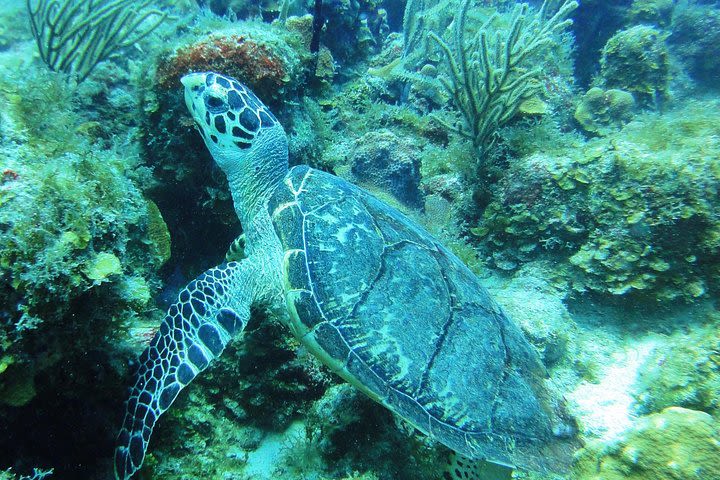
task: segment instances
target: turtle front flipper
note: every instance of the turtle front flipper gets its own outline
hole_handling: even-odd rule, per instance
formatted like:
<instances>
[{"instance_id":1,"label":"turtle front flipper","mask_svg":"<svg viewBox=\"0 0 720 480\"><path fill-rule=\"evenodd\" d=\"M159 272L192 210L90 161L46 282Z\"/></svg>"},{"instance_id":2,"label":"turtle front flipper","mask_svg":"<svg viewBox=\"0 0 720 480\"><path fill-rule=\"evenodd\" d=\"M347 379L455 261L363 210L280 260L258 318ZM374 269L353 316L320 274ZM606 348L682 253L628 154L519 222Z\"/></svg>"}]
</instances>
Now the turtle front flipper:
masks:
<instances>
[{"instance_id":1,"label":"turtle front flipper","mask_svg":"<svg viewBox=\"0 0 720 480\"><path fill-rule=\"evenodd\" d=\"M127 409L122 428L118 436L114 461L116 479L127 480L141 467L153 428L160 415L168 409L180 391L221 354L228 342L243 331L250 317L250 307L253 301L255 279L250 262L233 262L207 271L181 291L175 304L171 306L157 333L148 348L142 353L136 381L126 405Z\"/></svg>"}]
</instances>

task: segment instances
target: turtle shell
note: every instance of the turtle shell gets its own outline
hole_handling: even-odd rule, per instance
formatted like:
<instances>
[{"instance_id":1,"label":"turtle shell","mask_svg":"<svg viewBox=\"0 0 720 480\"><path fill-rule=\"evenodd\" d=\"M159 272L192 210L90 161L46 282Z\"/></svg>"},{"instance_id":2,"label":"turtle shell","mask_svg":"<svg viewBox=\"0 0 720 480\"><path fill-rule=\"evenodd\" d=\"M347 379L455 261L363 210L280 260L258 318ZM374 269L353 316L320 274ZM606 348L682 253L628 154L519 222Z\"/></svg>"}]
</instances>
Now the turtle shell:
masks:
<instances>
[{"instance_id":1,"label":"turtle shell","mask_svg":"<svg viewBox=\"0 0 720 480\"><path fill-rule=\"evenodd\" d=\"M269 209L276 232L284 250L285 291L292 332L331 369L425 433L465 456L542 471L562 471L571 462L575 429L543 385L545 372L532 347L464 264L409 218L357 187L337 177L305 166L293 167L271 199Z\"/></svg>"}]
</instances>

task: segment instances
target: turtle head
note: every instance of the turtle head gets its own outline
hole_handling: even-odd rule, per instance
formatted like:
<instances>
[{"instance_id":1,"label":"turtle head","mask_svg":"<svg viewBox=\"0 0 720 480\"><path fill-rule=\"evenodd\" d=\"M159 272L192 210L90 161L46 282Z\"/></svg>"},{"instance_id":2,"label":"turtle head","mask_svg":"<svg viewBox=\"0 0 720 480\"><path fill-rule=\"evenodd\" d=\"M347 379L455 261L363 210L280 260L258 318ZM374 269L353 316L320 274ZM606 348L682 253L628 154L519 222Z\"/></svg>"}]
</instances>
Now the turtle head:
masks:
<instances>
[{"instance_id":1,"label":"turtle head","mask_svg":"<svg viewBox=\"0 0 720 480\"><path fill-rule=\"evenodd\" d=\"M281 125L267 107L255 95L249 88L232 78L212 72L186 74L181 80L185 88L185 98L186 104L193 117L212 156L230 179L238 175L247 175L253 173L271 173L277 170L283 172L287 171L287 137Z\"/></svg>"}]
</instances>

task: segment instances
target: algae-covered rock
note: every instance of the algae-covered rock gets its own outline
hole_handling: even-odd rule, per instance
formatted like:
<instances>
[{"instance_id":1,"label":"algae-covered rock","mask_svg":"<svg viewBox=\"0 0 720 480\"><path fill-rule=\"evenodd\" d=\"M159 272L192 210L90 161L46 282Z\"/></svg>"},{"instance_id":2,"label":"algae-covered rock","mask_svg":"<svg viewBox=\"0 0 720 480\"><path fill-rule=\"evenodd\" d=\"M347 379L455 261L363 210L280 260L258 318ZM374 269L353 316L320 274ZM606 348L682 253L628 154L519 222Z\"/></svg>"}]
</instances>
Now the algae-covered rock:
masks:
<instances>
[{"instance_id":1,"label":"algae-covered rock","mask_svg":"<svg viewBox=\"0 0 720 480\"><path fill-rule=\"evenodd\" d=\"M601 135L605 135L611 131L620 127L631 120L635 106L635 100L629 92L617 89L610 89L605 91L595 86L583 96L577 106L574 116L577 121L585 131Z\"/></svg>"},{"instance_id":2,"label":"algae-covered rock","mask_svg":"<svg viewBox=\"0 0 720 480\"><path fill-rule=\"evenodd\" d=\"M371 132L358 139L351 157L351 172L359 183L370 186L391 194L404 204L414 207L422 207L422 195L419 188L420 184L420 159L417 154L417 150L410 141L402 139L389 130L382 130Z\"/></svg>"},{"instance_id":3,"label":"algae-covered rock","mask_svg":"<svg viewBox=\"0 0 720 480\"><path fill-rule=\"evenodd\" d=\"M679 406L705 412L716 415L720 410L720 327L715 326L701 329L688 334L676 333L671 339L671 347L655 350L641 368L636 386L636 401L640 410L645 413L656 412L670 406Z\"/></svg>"},{"instance_id":4,"label":"algae-covered rock","mask_svg":"<svg viewBox=\"0 0 720 480\"><path fill-rule=\"evenodd\" d=\"M623 439L611 445L605 446L601 444L590 445L579 454L573 477L578 480L705 480L720 478L720 425L707 413L676 407L672 407L655 414L640 418Z\"/></svg>"},{"instance_id":5,"label":"algae-covered rock","mask_svg":"<svg viewBox=\"0 0 720 480\"><path fill-rule=\"evenodd\" d=\"M601 64L601 76L607 87L626 90L636 95L638 101L645 104L650 104L667 95L668 85L670 74L668 49L665 44L665 35L659 31L649 26L639 25L619 32L609 39L602 51Z\"/></svg>"},{"instance_id":6,"label":"algae-covered rock","mask_svg":"<svg viewBox=\"0 0 720 480\"><path fill-rule=\"evenodd\" d=\"M712 201L720 187L720 168L716 160L720 152L720 115L716 113L716 102L688 104L662 115L646 113L616 132L611 132L605 137L563 148L561 143L548 152L539 151L514 160L503 173L503 178L494 188L494 198L485 209L482 218L471 231L483 245L486 255L497 268L514 270L535 259L555 261L554 275L570 283L579 292L589 291L620 296L633 294L660 301L682 298L690 301L717 290L719 278L715 267L720 251L719 203Z\"/></svg>"},{"instance_id":7,"label":"algae-covered rock","mask_svg":"<svg viewBox=\"0 0 720 480\"><path fill-rule=\"evenodd\" d=\"M716 6L706 2L679 2L673 15L671 28L672 34L668 39L672 51L678 59L689 71L694 79L711 88L717 89L720 72L720 12Z\"/></svg>"},{"instance_id":8,"label":"algae-covered rock","mask_svg":"<svg viewBox=\"0 0 720 480\"><path fill-rule=\"evenodd\" d=\"M673 0L633 0L628 13L628 20L635 24L648 24L660 27L666 27L670 24L676 2Z\"/></svg>"},{"instance_id":9,"label":"algae-covered rock","mask_svg":"<svg viewBox=\"0 0 720 480\"><path fill-rule=\"evenodd\" d=\"M576 326L557 292L544 280L538 277L519 274L508 284L498 288L491 288L491 292L509 316L520 326L527 337L537 350L544 364L549 367L559 363L566 355L571 337L576 330Z\"/></svg>"}]
</instances>

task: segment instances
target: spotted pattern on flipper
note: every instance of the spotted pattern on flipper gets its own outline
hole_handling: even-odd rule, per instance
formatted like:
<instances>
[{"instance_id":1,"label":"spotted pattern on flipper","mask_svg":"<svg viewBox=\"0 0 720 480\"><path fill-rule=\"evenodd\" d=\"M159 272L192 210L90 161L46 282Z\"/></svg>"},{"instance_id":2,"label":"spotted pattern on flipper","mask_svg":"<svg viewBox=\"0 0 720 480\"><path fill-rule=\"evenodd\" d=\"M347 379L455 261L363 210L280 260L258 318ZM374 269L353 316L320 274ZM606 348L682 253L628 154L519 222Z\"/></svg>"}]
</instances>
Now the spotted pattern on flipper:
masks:
<instances>
[{"instance_id":1,"label":"spotted pattern on flipper","mask_svg":"<svg viewBox=\"0 0 720 480\"><path fill-rule=\"evenodd\" d=\"M252 297L250 284L252 277L244 263L231 262L208 271L197 278L179 293L177 302L171 306L156 335L141 356L135 384L126 403L126 414L117 441L114 460L115 478L123 480L129 479L142 465L153 428L159 417L170 407L180 391L221 354L228 342L244 330L250 315L250 301Z\"/></svg>"},{"instance_id":2,"label":"spotted pattern on flipper","mask_svg":"<svg viewBox=\"0 0 720 480\"><path fill-rule=\"evenodd\" d=\"M448 465L444 475L444 480L511 480L513 469L505 466L496 464L482 460L470 459L454 452L448 457Z\"/></svg>"}]
</instances>

